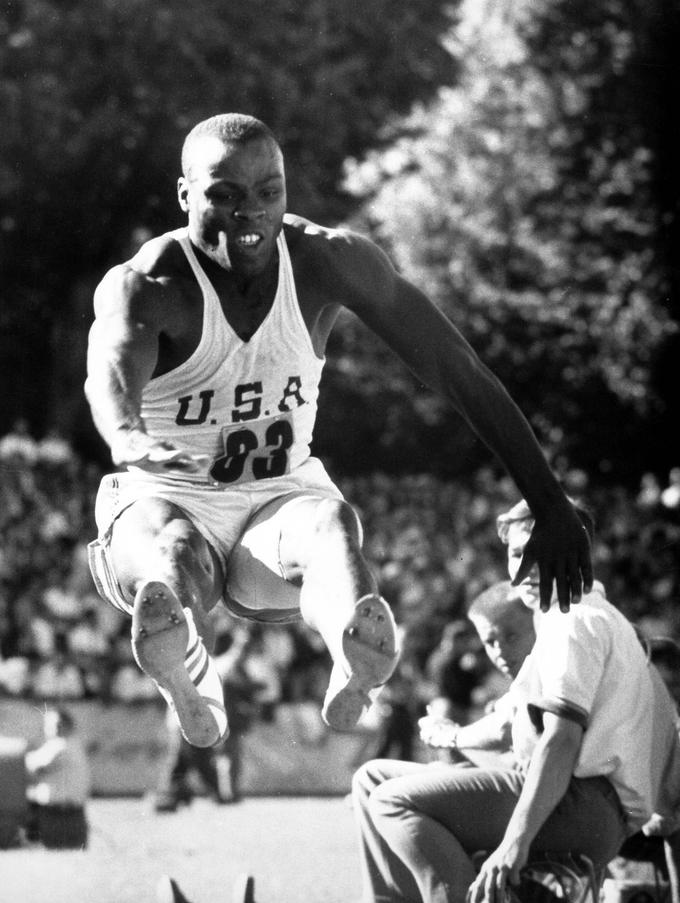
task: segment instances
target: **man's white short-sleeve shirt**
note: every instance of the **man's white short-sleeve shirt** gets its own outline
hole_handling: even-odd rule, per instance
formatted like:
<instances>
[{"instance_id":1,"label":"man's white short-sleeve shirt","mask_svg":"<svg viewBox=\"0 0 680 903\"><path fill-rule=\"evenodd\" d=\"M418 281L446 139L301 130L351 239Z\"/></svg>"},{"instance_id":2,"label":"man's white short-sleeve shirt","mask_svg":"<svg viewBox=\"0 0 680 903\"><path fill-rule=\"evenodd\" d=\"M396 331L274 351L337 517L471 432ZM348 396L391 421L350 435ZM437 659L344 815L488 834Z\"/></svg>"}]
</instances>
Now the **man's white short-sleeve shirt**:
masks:
<instances>
[{"instance_id":1,"label":"man's white short-sleeve shirt","mask_svg":"<svg viewBox=\"0 0 680 903\"><path fill-rule=\"evenodd\" d=\"M632 830L640 827L652 814L658 792L650 766L652 755L662 751L652 749L654 728L654 689L647 658L632 624L606 600L602 586L596 583L593 591L563 614L555 604L547 613L537 615L537 641L510 690L517 707L513 728L513 747L518 761L528 761L542 727L542 713L549 712L573 720L584 728L584 737L574 773L577 777L607 776L617 791Z\"/></svg>"}]
</instances>

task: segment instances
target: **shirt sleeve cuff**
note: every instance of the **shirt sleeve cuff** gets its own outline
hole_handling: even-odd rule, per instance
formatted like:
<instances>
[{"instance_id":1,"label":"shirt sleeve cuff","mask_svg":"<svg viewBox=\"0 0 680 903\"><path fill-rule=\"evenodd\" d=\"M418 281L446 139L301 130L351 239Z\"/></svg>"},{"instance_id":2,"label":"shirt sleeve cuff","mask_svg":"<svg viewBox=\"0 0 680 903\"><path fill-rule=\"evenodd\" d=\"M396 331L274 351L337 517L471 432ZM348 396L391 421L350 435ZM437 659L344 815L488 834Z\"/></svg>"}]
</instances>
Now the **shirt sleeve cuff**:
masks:
<instances>
[{"instance_id":1,"label":"shirt sleeve cuff","mask_svg":"<svg viewBox=\"0 0 680 903\"><path fill-rule=\"evenodd\" d=\"M552 698L553 699L543 699L536 702L528 704L528 711L531 722L537 730L542 731L543 727L543 713L547 712L574 722L586 730L588 726L588 712L576 705L565 700Z\"/></svg>"}]
</instances>

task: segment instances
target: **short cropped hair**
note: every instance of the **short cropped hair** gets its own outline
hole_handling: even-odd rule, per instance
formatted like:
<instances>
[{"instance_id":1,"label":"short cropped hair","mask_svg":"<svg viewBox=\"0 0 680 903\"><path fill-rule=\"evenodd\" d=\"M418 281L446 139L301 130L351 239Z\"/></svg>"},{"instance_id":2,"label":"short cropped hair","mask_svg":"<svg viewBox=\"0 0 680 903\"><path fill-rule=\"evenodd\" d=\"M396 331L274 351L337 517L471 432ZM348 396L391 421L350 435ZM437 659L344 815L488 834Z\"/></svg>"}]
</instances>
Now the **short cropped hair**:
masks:
<instances>
[{"instance_id":1,"label":"short cropped hair","mask_svg":"<svg viewBox=\"0 0 680 903\"><path fill-rule=\"evenodd\" d=\"M226 113L213 116L196 124L187 135L183 144L181 157L182 173L187 176L190 163L192 145L198 140L205 137L215 137L225 143L245 143L252 140L263 139L272 141L279 148L279 142L270 128L260 120L250 115L238 113Z\"/></svg>"},{"instance_id":2,"label":"short cropped hair","mask_svg":"<svg viewBox=\"0 0 680 903\"><path fill-rule=\"evenodd\" d=\"M518 611L531 613L521 600L510 580L504 580L494 584L475 597L468 607L467 614L469 618L480 616L490 618L498 614L501 609L516 607Z\"/></svg>"},{"instance_id":3,"label":"short cropped hair","mask_svg":"<svg viewBox=\"0 0 680 903\"><path fill-rule=\"evenodd\" d=\"M507 545L509 527L513 523L534 521L534 516L526 500L522 499L509 510L499 515L496 520L497 532L502 542ZM594 517L591 511L582 503L569 498L585 528L592 543L594 533Z\"/></svg>"}]
</instances>

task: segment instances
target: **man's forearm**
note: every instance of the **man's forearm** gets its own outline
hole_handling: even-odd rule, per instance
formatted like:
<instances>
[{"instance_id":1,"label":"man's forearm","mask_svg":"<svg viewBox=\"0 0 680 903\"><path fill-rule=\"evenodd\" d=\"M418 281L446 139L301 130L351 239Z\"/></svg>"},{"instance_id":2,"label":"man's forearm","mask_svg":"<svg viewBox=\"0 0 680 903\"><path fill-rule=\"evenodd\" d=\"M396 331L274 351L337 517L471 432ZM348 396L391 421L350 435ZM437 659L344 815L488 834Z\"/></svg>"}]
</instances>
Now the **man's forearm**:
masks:
<instances>
[{"instance_id":1,"label":"man's forearm","mask_svg":"<svg viewBox=\"0 0 680 903\"><path fill-rule=\"evenodd\" d=\"M467 393L457 393L457 406L474 431L502 463L512 478L534 514L551 509L565 501L564 492L551 469L527 419L500 382L481 362L477 378Z\"/></svg>"},{"instance_id":2,"label":"man's forearm","mask_svg":"<svg viewBox=\"0 0 680 903\"><path fill-rule=\"evenodd\" d=\"M88 350L88 373L85 385L85 394L88 400L95 425L102 436L112 449L116 446L146 431L141 412L141 402L143 387L148 382L154 366L154 358L143 348L133 349L124 343L110 344L101 337L103 327L95 334Z\"/></svg>"},{"instance_id":3,"label":"man's forearm","mask_svg":"<svg viewBox=\"0 0 680 903\"><path fill-rule=\"evenodd\" d=\"M158 349L158 331L147 326L143 327L137 323L131 324L119 317L102 315L95 320L89 335L87 359L87 378L85 384L85 391L96 427L111 448L130 434L144 434L146 430L141 414L142 394L156 368Z\"/></svg>"},{"instance_id":4,"label":"man's forearm","mask_svg":"<svg viewBox=\"0 0 680 903\"><path fill-rule=\"evenodd\" d=\"M540 738L531 759L523 789L505 833L505 839L520 840L523 847L527 850L541 827L567 791L575 768L581 741L581 728L576 725L568 724L565 729Z\"/></svg>"},{"instance_id":5,"label":"man's forearm","mask_svg":"<svg viewBox=\"0 0 680 903\"><path fill-rule=\"evenodd\" d=\"M122 433L130 433L136 431L145 432L145 428L138 404L128 397L119 388L110 386L104 387L88 377L85 386L85 393L89 403L94 423L103 438L112 446L115 437Z\"/></svg>"},{"instance_id":6,"label":"man's forearm","mask_svg":"<svg viewBox=\"0 0 680 903\"><path fill-rule=\"evenodd\" d=\"M509 729L509 725L506 718L500 716L495 711L473 722L458 729L456 737L456 746L462 749L494 750L507 745Z\"/></svg>"},{"instance_id":7,"label":"man's forearm","mask_svg":"<svg viewBox=\"0 0 680 903\"><path fill-rule=\"evenodd\" d=\"M492 713L469 725L461 726L449 719L444 719L429 715L419 720L420 734L421 740L427 745L434 749L492 750L503 746L507 736L506 732L507 724L506 720Z\"/></svg>"}]
</instances>

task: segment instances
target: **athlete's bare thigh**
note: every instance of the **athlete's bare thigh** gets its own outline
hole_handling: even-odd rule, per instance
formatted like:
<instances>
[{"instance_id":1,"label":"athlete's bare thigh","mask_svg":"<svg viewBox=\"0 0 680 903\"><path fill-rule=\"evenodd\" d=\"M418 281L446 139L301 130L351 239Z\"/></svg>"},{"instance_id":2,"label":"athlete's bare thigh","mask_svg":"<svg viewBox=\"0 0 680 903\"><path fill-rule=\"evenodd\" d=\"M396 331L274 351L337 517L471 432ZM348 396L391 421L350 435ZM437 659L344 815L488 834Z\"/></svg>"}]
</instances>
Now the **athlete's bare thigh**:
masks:
<instances>
[{"instance_id":1,"label":"athlete's bare thigh","mask_svg":"<svg viewBox=\"0 0 680 903\"><path fill-rule=\"evenodd\" d=\"M112 529L110 548L113 567L120 586L129 601L134 599L136 588L141 580L162 576L163 559L171 548L179 546L190 553L182 557L183 566L190 569L190 578L203 589L201 602L205 611L209 611L221 597L224 578L222 567L217 555L205 538L200 533L182 508L166 500L157 498L142 498L130 505L115 519Z\"/></svg>"}]
</instances>

